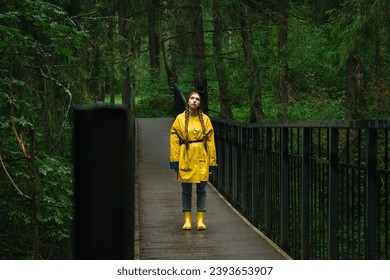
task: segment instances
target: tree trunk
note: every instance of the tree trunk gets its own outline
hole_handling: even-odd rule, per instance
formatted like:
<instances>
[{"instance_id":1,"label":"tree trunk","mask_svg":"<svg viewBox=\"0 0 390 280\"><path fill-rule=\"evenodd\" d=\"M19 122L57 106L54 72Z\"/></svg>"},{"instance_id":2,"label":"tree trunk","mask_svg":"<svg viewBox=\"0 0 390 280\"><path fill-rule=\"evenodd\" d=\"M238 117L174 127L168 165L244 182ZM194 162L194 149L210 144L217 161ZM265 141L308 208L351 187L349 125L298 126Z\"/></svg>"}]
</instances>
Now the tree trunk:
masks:
<instances>
[{"instance_id":1,"label":"tree trunk","mask_svg":"<svg viewBox=\"0 0 390 280\"><path fill-rule=\"evenodd\" d=\"M202 4L202 0L193 0L192 27L192 45L193 67L193 80L194 88L201 94L202 98L202 109L207 115L208 111L208 96L207 81L205 69L205 48L203 27Z\"/></svg>"},{"instance_id":2,"label":"tree trunk","mask_svg":"<svg viewBox=\"0 0 390 280\"><path fill-rule=\"evenodd\" d=\"M280 71L280 75L278 89L278 100L281 107L281 111L279 117L280 120L287 120L288 116L288 102L289 96L288 88L289 90L288 81L288 68L287 53L288 31L288 0L282 0L278 2L278 20L277 18L278 26L278 47L279 51Z\"/></svg>"},{"instance_id":3,"label":"tree trunk","mask_svg":"<svg viewBox=\"0 0 390 280\"><path fill-rule=\"evenodd\" d=\"M101 71L101 67L100 62L101 60L99 46L95 45L94 48L93 52L94 52L92 64L92 68L90 82L91 80L90 85L91 94L95 100L102 101L104 100L104 93L101 89L100 81Z\"/></svg>"},{"instance_id":4,"label":"tree trunk","mask_svg":"<svg viewBox=\"0 0 390 280\"><path fill-rule=\"evenodd\" d=\"M232 119L233 114L232 114L229 82L227 73L225 69L223 64L222 51L222 15L220 9L220 5L219 0L214 0L212 4L212 9L214 21L213 46L214 56L214 60L219 88L220 106L220 111L222 116Z\"/></svg>"},{"instance_id":5,"label":"tree trunk","mask_svg":"<svg viewBox=\"0 0 390 280\"><path fill-rule=\"evenodd\" d=\"M120 44L119 49L120 54L122 63L121 64L121 71L122 79L121 83L122 99L122 103L127 106L129 110L133 110L131 102L132 88L130 78L130 72L128 62L129 52L129 48L127 43L128 39L127 24L126 24L129 19L129 11L130 5L129 0L118 0L118 15L119 33L121 37L122 35L123 40Z\"/></svg>"},{"instance_id":6,"label":"tree trunk","mask_svg":"<svg viewBox=\"0 0 390 280\"><path fill-rule=\"evenodd\" d=\"M382 57L382 45L380 31L378 25L377 27L376 25L374 34L375 50L375 74L377 79L380 79L381 74L382 70L382 62L383 64Z\"/></svg>"},{"instance_id":7,"label":"tree trunk","mask_svg":"<svg viewBox=\"0 0 390 280\"><path fill-rule=\"evenodd\" d=\"M36 177L35 154L35 132L33 128L30 128L29 135L30 139L29 156L29 180L31 193L30 197L31 197L30 203L31 215L32 235L33 247L33 259L40 259L39 245L40 241L39 240L38 217L37 197L36 190Z\"/></svg>"},{"instance_id":8,"label":"tree trunk","mask_svg":"<svg viewBox=\"0 0 390 280\"><path fill-rule=\"evenodd\" d=\"M116 55L115 55L114 32L114 21L113 19L115 12L116 7L111 7L107 9L108 13L108 44L109 52L114 61ZM115 71L114 64L112 63L111 62L109 66L110 70L110 74L108 78L107 79L106 86L106 90L109 92L110 96L110 104L115 104L115 88L114 86L115 82L114 75Z\"/></svg>"},{"instance_id":9,"label":"tree trunk","mask_svg":"<svg viewBox=\"0 0 390 280\"><path fill-rule=\"evenodd\" d=\"M178 78L175 72L174 65L172 59L171 49L170 42L170 38L171 36L169 26L169 11L167 7L167 1L163 0L162 2L161 0L161 6L163 10L162 15L163 13L162 22L163 29L162 34L162 45L164 60L164 64L167 76L167 77L168 84L173 93L174 84L178 82Z\"/></svg>"},{"instance_id":10,"label":"tree trunk","mask_svg":"<svg viewBox=\"0 0 390 280\"><path fill-rule=\"evenodd\" d=\"M242 3L240 5L240 20L241 30L242 44L244 55L247 65L249 84L248 89L248 95L250 99L251 113L250 118L250 122L253 123L258 122L263 120L262 99L260 87L260 77L258 63L255 54L254 45L251 16L249 8L246 4Z\"/></svg>"},{"instance_id":11,"label":"tree trunk","mask_svg":"<svg viewBox=\"0 0 390 280\"><path fill-rule=\"evenodd\" d=\"M313 23L317 25L321 25L327 23L328 19L329 21L329 16L328 12L331 10L336 8L340 5L338 0L325 1L321 0L313 0L312 2L311 0L312 19Z\"/></svg>"},{"instance_id":12,"label":"tree trunk","mask_svg":"<svg viewBox=\"0 0 390 280\"><path fill-rule=\"evenodd\" d=\"M272 23L272 13L271 8L267 5L264 12L262 13L263 25L262 34L263 32L263 49L266 50L263 57L264 57L261 63L268 64L269 64L270 59L271 55L269 50L271 49L271 36L272 38L271 32L272 32L270 27Z\"/></svg>"},{"instance_id":13,"label":"tree trunk","mask_svg":"<svg viewBox=\"0 0 390 280\"><path fill-rule=\"evenodd\" d=\"M357 55L349 55L347 62L347 103L348 109L347 107L346 117L348 120L361 118L361 115L359 113L364 106L364 67L361 58Z\"/></svg>"},{"instance_id":14,"label":"tree trunk","mask_svg":"<svg viewBox=\"0 0 390 280\"><path fill-rule=\"evenodd\" d=\"M159 9L160 4L160 0L151 0L150 11L148 15L148 28L149 48L149 52L151 72L151 82L156 83L159 78L160 69L159 54L160 49L159 46L159 41L160 39L158 34L156 31L156 25L157 17L158 13L155 12Z\"/></svg>"},{"instance_id":15,"label":"tree trunk","mask_svg":"<svg viewBox=\"0 0 390 280\"><path fill-rule=\"evenodd\" d=\"M70 3L67 10L68 10L69 14L73 16L79 15L81 10L81 4L80 0L70 0Z\"/></svg>"}]
</instances>

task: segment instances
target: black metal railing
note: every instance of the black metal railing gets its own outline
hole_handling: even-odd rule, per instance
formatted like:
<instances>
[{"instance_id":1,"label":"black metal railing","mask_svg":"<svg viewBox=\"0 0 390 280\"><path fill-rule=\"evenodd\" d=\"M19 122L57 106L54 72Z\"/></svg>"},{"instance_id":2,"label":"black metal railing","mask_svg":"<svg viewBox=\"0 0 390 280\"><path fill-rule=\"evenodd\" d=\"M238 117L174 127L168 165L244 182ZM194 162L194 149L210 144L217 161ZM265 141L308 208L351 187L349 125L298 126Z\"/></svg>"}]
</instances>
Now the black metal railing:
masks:
<instances>
[{"instance_id":1,"label":"black metal railing","mask_svg":"<svg viewBox=\"0 0 390 280\"><path fill-rule=\"evenodd\" d=\"M223 120L213 120L217 147L217 154L219 167L210 182L254 225L262 231L294 259L390 259L389 244L390 205L389 182L390 175L389 162L389 138L390 120L362 121L336 121L311 123L307 122L290 124L245 124Z\"/></svg>"}]
</instances>

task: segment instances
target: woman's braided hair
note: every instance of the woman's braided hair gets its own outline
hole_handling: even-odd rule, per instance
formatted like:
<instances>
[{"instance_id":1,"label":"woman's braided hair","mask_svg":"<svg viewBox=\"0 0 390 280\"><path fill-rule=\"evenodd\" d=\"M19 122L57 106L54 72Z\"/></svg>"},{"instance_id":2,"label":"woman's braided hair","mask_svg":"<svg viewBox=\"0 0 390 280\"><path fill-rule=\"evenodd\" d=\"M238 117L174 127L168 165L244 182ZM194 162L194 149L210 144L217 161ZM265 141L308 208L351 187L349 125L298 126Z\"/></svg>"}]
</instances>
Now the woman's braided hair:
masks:
<instances>
[{"instance_id":1,"label":"woman's braided hair","mask_svg":"<svg viewBox=\"0 0 390 280\"><path fill-rule=\"evenodd\" d=\"M201 101L201 96L198 92L194 91L188 95L186 104L185 109L185 133L186 137L185 142L187 150L188 148L189 143L188 136L188 132L189 114L190 116L189 107L189 103L188 105L189 100L193 94L197 94L200 98ZM198 116L202 127L203 135L203 141L205 144L205 140L206 130L204 122L203 113L200 106L198 109Z\"/></svg>"}]
</instances>

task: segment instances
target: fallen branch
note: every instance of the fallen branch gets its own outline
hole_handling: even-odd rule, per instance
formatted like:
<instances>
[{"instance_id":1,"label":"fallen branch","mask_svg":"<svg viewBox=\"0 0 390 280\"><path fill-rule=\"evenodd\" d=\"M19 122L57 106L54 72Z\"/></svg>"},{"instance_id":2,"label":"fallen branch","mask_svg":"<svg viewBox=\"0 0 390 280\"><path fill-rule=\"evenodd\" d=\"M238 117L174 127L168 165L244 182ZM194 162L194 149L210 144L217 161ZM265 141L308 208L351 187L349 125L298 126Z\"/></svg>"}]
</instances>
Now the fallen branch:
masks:
<instances>
[{"instance_id":1,"label":"fallen branch","mask_svg":"<svg viewBox=\"0 0 390 280\"><path fill-rule=\"evenodd\" d=\"M28 196L23 193L13 180L8 171L5 165L1 155L0 156L0 161L4 171L5 171L6 174L13 186L16 190L18 194L27 199L31 201L31 197Z\"/></svg>"}]
</instances>

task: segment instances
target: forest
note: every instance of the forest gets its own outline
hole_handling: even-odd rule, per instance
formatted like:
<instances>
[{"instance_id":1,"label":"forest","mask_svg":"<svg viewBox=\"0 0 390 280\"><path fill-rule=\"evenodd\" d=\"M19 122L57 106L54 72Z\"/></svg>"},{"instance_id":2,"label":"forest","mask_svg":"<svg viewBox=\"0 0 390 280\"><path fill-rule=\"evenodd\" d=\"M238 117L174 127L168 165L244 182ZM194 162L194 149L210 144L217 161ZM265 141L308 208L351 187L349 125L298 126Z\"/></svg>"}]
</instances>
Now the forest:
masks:
<instances>
[{"instance_id":1,"label":"forest","mask_svg":"<svg viewBox=\"0 0 390 280\"><path fill-rule=\"evenodd\" d=\"M1 0L0 13L0 259L72 259L72 219L73 213L72 190L72 108L77 105L113 104L120 103L135 111L136 117L170 117L174 116L172 88L177 85L185 94L194 89L203 94L203 110L213 117L225 118L247 123L274 122L315 121L337 119L386 119L390 114L390 0L141 0Z\"/></svg>"}]
</instances>

